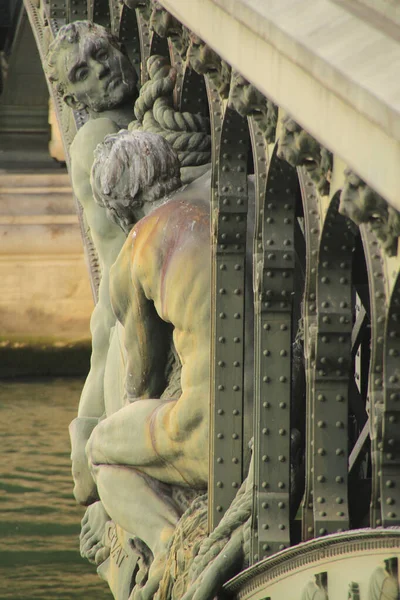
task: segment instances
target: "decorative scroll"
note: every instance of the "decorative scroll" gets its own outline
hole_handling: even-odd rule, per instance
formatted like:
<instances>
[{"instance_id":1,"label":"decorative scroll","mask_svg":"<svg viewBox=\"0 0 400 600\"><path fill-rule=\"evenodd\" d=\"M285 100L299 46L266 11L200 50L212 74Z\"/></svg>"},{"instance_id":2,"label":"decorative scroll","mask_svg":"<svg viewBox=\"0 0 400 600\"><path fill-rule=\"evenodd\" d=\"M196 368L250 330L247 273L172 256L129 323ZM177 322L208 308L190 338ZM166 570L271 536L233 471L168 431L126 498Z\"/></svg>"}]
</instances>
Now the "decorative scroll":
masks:
<instances>
[{"instance_id":1,"label":"decorative scroll","mask_svg":"<svg viewBox=\"0 0 400 600\"><path fill-rule=\"evenodd\" d=\"M389 256L393 256L397 254L398 244L398 238L400 234L400 213L388 204L385 199L376 192L351 170L347 169L345 172L346 180L341 195L340 207L339 211L358 225L366 223L381 244L383 249Z\"/></svg>"}]
</instances>

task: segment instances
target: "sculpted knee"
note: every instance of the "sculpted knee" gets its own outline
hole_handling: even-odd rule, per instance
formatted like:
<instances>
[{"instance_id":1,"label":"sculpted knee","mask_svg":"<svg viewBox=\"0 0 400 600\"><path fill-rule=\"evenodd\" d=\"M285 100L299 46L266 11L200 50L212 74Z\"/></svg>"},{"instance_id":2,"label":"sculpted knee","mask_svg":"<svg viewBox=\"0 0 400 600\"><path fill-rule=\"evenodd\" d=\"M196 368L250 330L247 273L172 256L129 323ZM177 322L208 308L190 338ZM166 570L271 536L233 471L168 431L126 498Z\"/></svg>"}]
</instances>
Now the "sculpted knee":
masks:
<instances>
[{"instance_id":1,"label":"sculpted knee","mask_svg":"<svg viewBox=\"0 0 400 600\"><path fill-rule=\"evenodd\" d=\"M95 427L95 428L91 434L87 443L85 450L89 466L92 472L94 467L102 462L100 458L100 445L101 441L100 440L101 436L99 436L99 431L100 424Z\"/></svg>"}]
</instances>

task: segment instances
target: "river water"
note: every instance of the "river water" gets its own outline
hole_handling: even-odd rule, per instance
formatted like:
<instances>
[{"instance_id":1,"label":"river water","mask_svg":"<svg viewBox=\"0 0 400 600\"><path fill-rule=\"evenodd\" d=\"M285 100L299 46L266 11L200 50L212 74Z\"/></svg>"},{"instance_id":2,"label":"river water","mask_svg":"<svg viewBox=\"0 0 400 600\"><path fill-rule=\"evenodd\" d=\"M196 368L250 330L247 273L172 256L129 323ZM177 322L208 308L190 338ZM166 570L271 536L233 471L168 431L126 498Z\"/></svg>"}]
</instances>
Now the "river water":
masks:
<instances>
[{"instance_id":1,"label":"river water","mask_svg":"<svg viewBox=\"0 0 400 600\"><path fill-rule=\"evenodd\" d=\"M72 493L72 483L70 471L68 425L75 416L83 379L47 379L28 381L0 381L0 599L47 600L110 600L112 596L106 583L97 576L95 568L79 556L79 524L84 512L82 507L76 506Z\"/></svg>"}]
</instances>

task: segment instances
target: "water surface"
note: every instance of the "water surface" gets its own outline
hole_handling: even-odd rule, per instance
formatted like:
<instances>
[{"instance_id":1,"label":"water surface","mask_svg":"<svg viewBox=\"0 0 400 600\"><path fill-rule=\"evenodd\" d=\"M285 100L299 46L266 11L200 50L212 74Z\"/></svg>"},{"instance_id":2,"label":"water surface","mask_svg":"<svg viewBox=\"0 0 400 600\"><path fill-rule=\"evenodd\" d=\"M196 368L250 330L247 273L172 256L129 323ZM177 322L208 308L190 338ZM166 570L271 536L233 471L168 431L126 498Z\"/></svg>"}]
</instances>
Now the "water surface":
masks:
<instances>
[{"instance_id":1,"label":"water surface","mask_svg":"<svg viewBox=\"0 0 400 600\"><path fill-rule=\"evenodd\" d=\"M84 509L76 505L72 493L72 483L70 471L68 424L76 414L79 397L83 384L82 379L49 379L25 381L0 381L0 599L47 600L111 600L112 596L106 584L97 576L95 567L80 557L78 536Z\"/></svg>"}]
</instances>

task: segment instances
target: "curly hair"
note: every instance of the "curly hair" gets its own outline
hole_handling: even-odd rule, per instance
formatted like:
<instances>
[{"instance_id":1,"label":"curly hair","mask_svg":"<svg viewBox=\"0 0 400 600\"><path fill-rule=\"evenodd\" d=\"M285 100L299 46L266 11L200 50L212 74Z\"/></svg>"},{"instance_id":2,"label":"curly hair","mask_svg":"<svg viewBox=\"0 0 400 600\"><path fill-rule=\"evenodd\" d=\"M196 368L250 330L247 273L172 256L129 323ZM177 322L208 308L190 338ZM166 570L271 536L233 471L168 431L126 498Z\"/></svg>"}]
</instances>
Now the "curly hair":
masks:
<instances>
[{"instance_id":1,"label":"curly hair","mask_svg":"<svg viewBox=\"0 0 400 600\"><path fill-rule=\"evenodd\" d=\"M177 154L166 140L159 135L150 132L122 130L118 133L106 135L103 143L98 145L94 153L95 160L92 167L91 178L95 201L103 207L118 206L127 211L143 205L144 201L151 202L156 201L181 186L180 175L180 164Z\"/></svg>"},{"instance_id":2,"label":"curly hair","mask_svg":"<svg viewBox=\"0 0 400 600\"><path fill-rule=\"evenodd\" d=\"M88 35L93 36L94 41L98 43L105 40L112 46L123 52L119 41L102 26L87 20L72 22L61 27L56 37L49 47L46 57L45 70L51 82L56 84L57 93L61 96L65 95L67 82L60 77L58 66L58 59L62 50L70 48L72 44L79 44L82 38Z\"/></svg>"}]
</instances>

